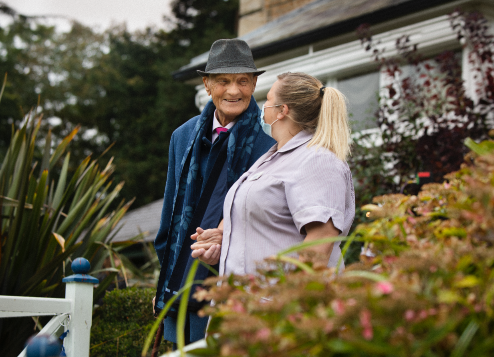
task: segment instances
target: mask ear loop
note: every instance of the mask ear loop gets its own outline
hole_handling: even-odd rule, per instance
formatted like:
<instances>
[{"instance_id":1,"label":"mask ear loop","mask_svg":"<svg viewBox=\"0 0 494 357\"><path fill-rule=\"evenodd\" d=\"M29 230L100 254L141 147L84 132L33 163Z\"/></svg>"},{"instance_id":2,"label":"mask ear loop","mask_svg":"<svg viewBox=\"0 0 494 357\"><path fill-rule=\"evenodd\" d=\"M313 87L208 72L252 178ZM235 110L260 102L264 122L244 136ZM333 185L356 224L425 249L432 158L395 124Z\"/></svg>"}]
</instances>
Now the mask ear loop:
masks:
<instances>
[{"instance_id":1,"label":"mask ear loop","mask_svg":"<svg viewBox=\"0 0 494 357\"><path fill-rule=\"evenodd\" d=\"M288 104L287 106L286 104L282 104L282 109L281 113L285 116L283 117L286 117L293 121L292 117L288 114ZM284 109L285 105L286 105L287 107L287 113L284 112Z\"/></svg>"},{"instance_id":2,"label":"mask ear loop","mask_svg":"<svg viewBox=\"0 0 494 357\"><path fill-rule=\"evenodd\" d=\"M282 107L281 108L281 109L279 113L285 115L283 116L287 116L284 114L284 108L285 104L281 104L276 106ZM276 122L280 120L280 118L277 118L273 123L269 124L271 126Z\"/></svg>"}]
</instances>

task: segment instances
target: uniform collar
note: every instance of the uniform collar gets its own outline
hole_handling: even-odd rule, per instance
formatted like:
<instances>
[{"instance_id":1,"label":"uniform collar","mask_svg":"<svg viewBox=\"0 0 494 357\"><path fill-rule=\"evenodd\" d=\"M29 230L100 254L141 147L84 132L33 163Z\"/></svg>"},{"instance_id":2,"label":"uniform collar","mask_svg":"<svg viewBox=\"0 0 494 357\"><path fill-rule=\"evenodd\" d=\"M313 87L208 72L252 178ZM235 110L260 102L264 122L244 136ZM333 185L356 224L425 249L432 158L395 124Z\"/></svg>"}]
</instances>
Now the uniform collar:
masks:
<instances>
[{"instance_id":1,"label":"uniform collar","mask_svg":"<svg viewBox=\"0 0 494 357\"><path fill-rule=\"evenodd\" d=\"M286 152L294 149L306 143L312 139L313 135L313 134L305 130L302 130L298 133L291 139L280 149L277 151L280 153Z\"/></svg>"}]
</instances>

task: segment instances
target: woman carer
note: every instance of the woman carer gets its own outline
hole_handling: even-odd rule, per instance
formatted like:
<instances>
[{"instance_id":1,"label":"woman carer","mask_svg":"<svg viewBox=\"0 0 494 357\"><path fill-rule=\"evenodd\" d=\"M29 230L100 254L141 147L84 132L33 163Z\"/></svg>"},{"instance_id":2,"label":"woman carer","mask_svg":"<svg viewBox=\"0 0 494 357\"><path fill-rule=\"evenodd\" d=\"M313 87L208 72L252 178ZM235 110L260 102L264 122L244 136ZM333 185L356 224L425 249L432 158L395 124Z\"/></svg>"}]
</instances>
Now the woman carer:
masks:
<instances>
[{"instance_id":1,"label":"woman carer","mask_svg":"<svg viewBox=\"0 0 494 357\"><path fill-rule=\"evenodd\" d=\"M303 241L311 241L323 238L347 235L355 215L355 199L351 173L346 161L350 151L350 133L344 96L336 89L323 86L319 80L305 73L286 73L280 75L268 93L261 115L261 124L264 131L278 142L236 181L227 193L223 209L224 220L218 229L203 230L199 227L191 239L198 239L192 246L192 255L209 264L220 262L220 275L256 273L256 262ZM335 267L341 254L340 242L320 245L313 249L319 253L329 267Z\"/></svg>"}]
</instances>

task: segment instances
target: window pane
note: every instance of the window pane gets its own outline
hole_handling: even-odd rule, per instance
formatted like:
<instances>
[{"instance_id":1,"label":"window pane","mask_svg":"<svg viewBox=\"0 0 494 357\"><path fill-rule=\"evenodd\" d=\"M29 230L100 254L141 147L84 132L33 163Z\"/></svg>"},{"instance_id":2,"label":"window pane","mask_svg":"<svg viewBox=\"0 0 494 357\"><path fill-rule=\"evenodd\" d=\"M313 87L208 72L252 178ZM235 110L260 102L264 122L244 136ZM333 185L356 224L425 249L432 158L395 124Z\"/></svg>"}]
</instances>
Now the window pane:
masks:
<instances>
[{"instance_id":1,"label":"window pane","mask_svg":"<svg viewBox=\"0 0 494 357\"><path fill-rule=\"evenodd\" d=\"M379 71L367 74L353 77L337 81L337 87L346 97L348 101L348 110L350 122L352 128L352 132L360 131L364 129L368 129L377 127L374 117L374 114L378 107L377 97L379 89Z\"/></svg>"}]
</instances>

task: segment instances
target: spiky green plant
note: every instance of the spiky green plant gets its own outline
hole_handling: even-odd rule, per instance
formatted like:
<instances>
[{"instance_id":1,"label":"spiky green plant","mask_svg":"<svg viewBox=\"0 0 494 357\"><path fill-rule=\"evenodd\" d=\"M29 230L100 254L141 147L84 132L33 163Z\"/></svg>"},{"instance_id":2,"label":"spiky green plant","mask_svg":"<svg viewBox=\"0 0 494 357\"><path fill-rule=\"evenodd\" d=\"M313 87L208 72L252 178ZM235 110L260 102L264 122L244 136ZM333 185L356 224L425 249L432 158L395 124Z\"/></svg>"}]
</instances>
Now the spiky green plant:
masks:
<instances>
[{"instance_id":1,"label":"spiky green plant","mask_svg":"<svg viewBox=\"0 0 494 357\"><path fill-rule=\"evenodd\" d=\"M112 244L112 250L106 249L114 233L114 229L132 202L121 202L113 211L114 203L124 183L113 184L110 177L113 171L112 158L104 167L100 167L97 160L88 157L74 170L70 168L70 153L65 150L78 131L77 127L57 145L53 144L50 133L44 138L38 137L42 117L30 113L23 127L13 132L10 146L5 157L1 158L0 181L0 294L18 296L63 297L65 287L61 278L71 274L70 263L73 258L86 257L94 268L100 267L107 256L118 254L117 244ZM0 356L17 355L29 335L33 333L33 322L28 319L0 319ZM96 299L113 280L118 270L110 268L107 276L95 291ZM118 243L124 247L131 242ZM39 142L44 142L44 148L40 148Z\"/></svg>"}]
</instances>

